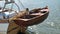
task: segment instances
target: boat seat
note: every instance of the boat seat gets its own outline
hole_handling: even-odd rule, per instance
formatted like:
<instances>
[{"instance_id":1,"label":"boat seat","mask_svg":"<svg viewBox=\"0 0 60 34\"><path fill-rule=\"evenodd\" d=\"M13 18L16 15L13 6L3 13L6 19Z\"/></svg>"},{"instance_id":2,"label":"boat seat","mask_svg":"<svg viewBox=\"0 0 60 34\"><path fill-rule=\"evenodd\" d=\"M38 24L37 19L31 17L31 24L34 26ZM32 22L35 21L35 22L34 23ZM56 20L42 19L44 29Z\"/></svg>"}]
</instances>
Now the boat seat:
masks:
<instances>
[{"instance_id":1,"label":"boat seat","mask_svg":"<svg viewBox=\"0 0 60 34\"><path fill-rule=\"evenodd\" d=\"M40 16L45 14L39 13L34 13L29 15L35 15Z\"/></svg>"},{"instance_id":2,"label":"boat seat","mask_svg":"<svg viewBox=\"0 0 60 34\"><path fill-rule=\"evenodd\" d=\"M0 23L8 23L8 19L3 19L5 20L0 20Z\"/></svg>"},{"instance_id":3,"label":"boat seat","mask_svg":"<svg viewBox=\"0 0 60 34\"><path fill-rule=\"evenodd\" d=\"M29 14L35 13L39 13L41 11L35 10L37 11L30 11Z\"/></svg>"},{"instance_id":4,"label":"boat seat","mask_svg":"<svg viewBox=\"0 0 60 34\"><path fill-rule=\"evenodd\" d=\"M31 19L19 19L22 20L27 21Z\"/></svg>"},{"instance_id":5,"label":"boat seat","mask_svg":"<svg viewBox=\"0 0 60 34\"><path fill-rule=\"evenodd\" d=\"M38 10L42 13L45 13L49 10L47 9L42 9L44 10Z\"/></svg>"},{"instance_id":6,"label":"boat seat","mask_svg":"<svg viewBox=\"0 0 60 34\"><path fill-rule=\"evenodd\" d=\"M26 15L19 18L25 19L29 19L37 16L38 15Z\"/></svg>"}]
</instances>

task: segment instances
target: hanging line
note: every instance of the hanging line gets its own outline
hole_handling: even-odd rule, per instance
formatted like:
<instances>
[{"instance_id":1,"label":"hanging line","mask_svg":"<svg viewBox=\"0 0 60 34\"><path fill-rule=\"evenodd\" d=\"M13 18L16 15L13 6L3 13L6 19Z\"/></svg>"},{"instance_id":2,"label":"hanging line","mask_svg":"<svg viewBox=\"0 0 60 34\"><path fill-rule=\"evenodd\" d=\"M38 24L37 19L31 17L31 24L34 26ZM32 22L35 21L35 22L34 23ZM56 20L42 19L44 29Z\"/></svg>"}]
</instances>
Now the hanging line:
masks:
<instances>
[{"instance_id":1,"label":"hanging line","mask_svg":"<svg viewBox=\"0 0 60 34\"><path fill-rule=\"evenodd\" d=\"M11 9L12 11L13 8L13 4L12 2Z\"/></svg>"},{"instance_id":2,"label":"hanging line","mask_svg":"<svg viewBox=\"0 0 60 34\"><path fill-rule=\"evenodd\" d=\"M4 8L3 6L2 10L3 11L6 5L6 3L4 3ZM5 19L5 17L4 12L2 12L3 16L3 19Z\"/></svg>"},{"instance_id":3,"label":"hanging line","mask_svg":"<svg viewBox=\"0 0 60 34\"><path fill-rule=\"evenodd\" d=\"M18 5L13 1L10 2L13 2L11 6L11 12L13 8L13 4L15 4L17 7L19 12L20 10L20 9ZM16 11L14 12L17 14L18 14ZM9 13L10 15L10 10ZM13 9L13 11L14 11L14 10Z\"/></svg>"},{"instance_id":4,"label":"hanging line","mask_svg":"<svg viewBox=\"0 0 60 34\"><path fill-rule=\"evenodd\" d=\"M13 11L17 14L18 14L17 11L12 10L13 8L13 2L11 6L11 11ZM18 8L19 12L20 10L19 6L15 3L15 4Z\"/></svg>"},{"instance_id":5,"label":"hanging line","mask_svg":"<svg viewBox=\"0 0 60 34\"><path fill-rule=\"evenodd\" d=\"M15 3L14 3L18 8L19 12L20 10L19 6Z\"/></svg>"},{"instance_id":6,"label":"hanging line","mask_svg":"<svg viewBox=\"0 0 60 34\"><path fill-rule=\"evenodd\" d=\"M12 3L10 10L9 8L9 12L8 19L11 11L12 13L13 5Z\"/></svg>"},{"instance_id":7,"label":"hanging line","mask_svg":"<svg viewBox=\"0 0 60 34\"><path fill-rule=\"evenodd\" d=\"M13 4L14 4L16 5L19 11L20 11L20 9L18 5L14 2L12 4L12 2L11 0L12 5L11 6L11 10L9 10L9 15L10 13L11 12L13 8ZM6 4L11 4L9 2ZM18 14L16 11L14 12ZM14 10L13 9L13 11L14 11ZM9 19L9 16L8 17Z\"/></svg>"},{"instance_id":8,"label":"hanging line","mask_svg":"<svg viewBox=\"0 0 60 34\"><path fill-rule=\"evenodd\" d=\"M22 7L25 9L27 7L24 6L20 0L17 1L21 2L19 4L21 3Z\"/></svg>"}]
</instances>

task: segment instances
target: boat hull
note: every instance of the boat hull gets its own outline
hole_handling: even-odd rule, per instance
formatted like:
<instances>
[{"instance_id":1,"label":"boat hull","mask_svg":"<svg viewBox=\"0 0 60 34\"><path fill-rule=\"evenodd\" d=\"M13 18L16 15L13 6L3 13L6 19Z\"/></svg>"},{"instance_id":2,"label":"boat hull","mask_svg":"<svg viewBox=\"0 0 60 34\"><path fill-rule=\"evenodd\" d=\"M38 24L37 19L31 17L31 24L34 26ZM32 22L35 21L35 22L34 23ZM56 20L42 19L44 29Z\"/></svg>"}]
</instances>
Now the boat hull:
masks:
<instances>
[{"instance_id":1,"label":"boat hull","mask_svg":"<svg viewBox=\"0 0 60 34\"><path fill-rule=\"evenodd\" d=\"M20 19L25 19L23 18L18 19L13 21L20 26L26 26L24 27L35 25L41 23L48 17L49 13L50 12L46 11L47 13L43 15L39 16L41 15L35 15L35 18L31 19L27 17L27 18L31 20L27 20L25 21ZM34 15L33 14L33 16L34 16Z\"/></svg>"},{"instance_id":2,"label":"boat hull","mask_svg":"<svg viewBox=\"0 0 60 34\"><path fill-rule=\"evenodd\" d=\"M27 21L19 20L14 20L16 24L18 24L20 26L27 26L25 27L35 25L41 23L47 18L49 13L46 14L40 17Z\"/></svg>"}]
</instances>

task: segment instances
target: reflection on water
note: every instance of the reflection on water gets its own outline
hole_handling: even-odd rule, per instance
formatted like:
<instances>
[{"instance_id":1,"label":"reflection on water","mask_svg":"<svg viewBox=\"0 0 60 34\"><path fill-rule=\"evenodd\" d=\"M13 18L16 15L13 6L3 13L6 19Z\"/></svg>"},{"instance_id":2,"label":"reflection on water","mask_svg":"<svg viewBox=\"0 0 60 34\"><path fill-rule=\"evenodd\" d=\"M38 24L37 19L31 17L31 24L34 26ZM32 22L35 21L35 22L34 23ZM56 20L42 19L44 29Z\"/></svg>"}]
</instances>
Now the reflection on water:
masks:
<instances>
[{"instance_id":1,"label":"reflection on water","mask_svg":"<svg viewBox=\"0 0 60 34\"><path fill-rule=\"evenodd\" d=\"M42 23L37 25L31 26L28 27L28 30L32 32L35 32L37 34L60 34L60 6L59 2L60 4L60 0L24 0L26 1L22 0L21 1L25 7L28 7L30 9L41 7L43 7L47 5L49 8L49 13L50 11L48 18ZM21 10L22 8L22 6L20 5ZM7 26L6 24L5 28ZM0 27L1 29L1 24Z\"/></svg>"}]
</instances>

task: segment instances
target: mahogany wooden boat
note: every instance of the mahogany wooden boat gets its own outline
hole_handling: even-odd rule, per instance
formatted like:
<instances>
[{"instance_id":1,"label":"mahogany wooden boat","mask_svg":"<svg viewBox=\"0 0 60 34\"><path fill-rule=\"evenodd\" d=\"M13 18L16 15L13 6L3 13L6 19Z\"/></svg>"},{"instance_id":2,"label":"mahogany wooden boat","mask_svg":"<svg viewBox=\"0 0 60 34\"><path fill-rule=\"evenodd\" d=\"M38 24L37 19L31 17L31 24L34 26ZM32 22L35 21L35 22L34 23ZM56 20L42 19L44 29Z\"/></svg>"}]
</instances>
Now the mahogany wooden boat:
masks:
<instances>
[{"instance_id":1,"label":"mahogany wooden boat","mask_svg":"<svg viewBox=\"0 0 60 34\"><path fill-rule=\"evenodd\" d=\"M35 25L41 23L47 18L49 13L48 8L49 7L44 7L46 8L40 8L34 9L30 11L29 12L27 8L27 11L21 11L16 15L11 18L9 18L5 19L5 17L3 16L4 19L1 20L0 19L0 23L9 23L8 30L7 29L7 34L17 34L19 32L23 32L24 34L28 26ZM3 10L1 11L3 12L0 11L0 13L2 13L6 12L11 11L15 11L10 9L5 9ZM9 4L10 2L9 3L8 0L5 0L8 2L6 4ZM15 2L12 2L12 0L11 1L12 4L13 3ZM0 10L3 9L1 8L0 8ZM5 6L4 5L4 7L5 7ZM28 14L27 15L27 13L28 13Z\"/></svg>"},{"instance_id":2,"label":"mahogany wooden boat","mask_svg":"<svg viewBox=\"0 0 60 34\"><path fill-rule=\"evenodd\" d=\"M47 18L49 13L48 8L49 7L44 7L46 8L40 8L31 10L29 13L29 14L16 18L18 19L13 20L14 22L20 26L25 26L25 27L37 24L42 22Z\"/></svg>"}]
</instances>

